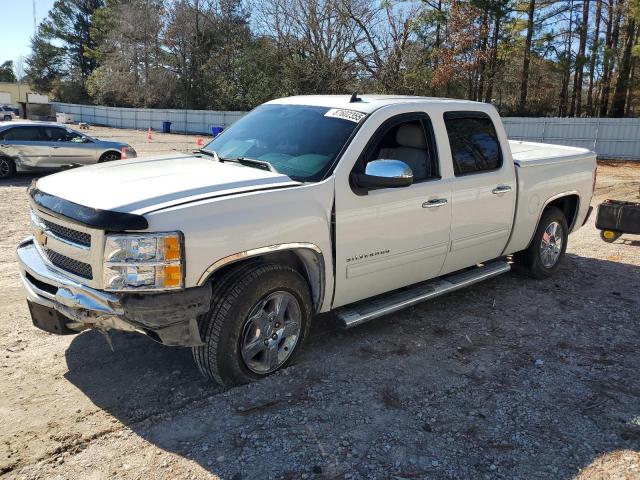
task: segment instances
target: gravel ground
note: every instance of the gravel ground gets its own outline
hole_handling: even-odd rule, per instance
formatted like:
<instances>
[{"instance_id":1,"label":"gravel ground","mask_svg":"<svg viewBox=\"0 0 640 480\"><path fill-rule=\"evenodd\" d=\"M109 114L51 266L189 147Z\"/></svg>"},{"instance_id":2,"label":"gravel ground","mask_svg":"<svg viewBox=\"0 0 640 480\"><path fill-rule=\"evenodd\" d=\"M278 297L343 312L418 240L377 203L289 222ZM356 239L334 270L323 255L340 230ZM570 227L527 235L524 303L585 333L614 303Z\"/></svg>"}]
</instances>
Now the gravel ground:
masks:
<instances>
[{"instance_id":1,"label":"gravel ground","mask_svg":"<svg viewBox=\"0 0 640 480\"><path fill-rule=\"evenodd\" d=\"M310 340L296 365L260 382L225 391L199 377L188 349L163 347L140 335L113 334L115 352L111 352L101 335L94 332L62 337L47 334L31 326L14 256L15 245L29 230L25 189L33 177L25 176L0 184L0 216L5 234L0 239L0 293L0 475L6 478L217 478L232 479L273 478L396 478L522 478L640 478L640 296L640 237L625 235L613 245L602 242L591 218L586 226L571 236L566 258L557 276L547 281L533 281L511 273L345 332L336 327L331 314L316 318ZM606 198L639 200L640 164L601 164L594 206ZM128 141L141 153L195 149L195 137L154 134L154 142L146 143L146 133L93 128L89 134Z\"/></svg>"}]
</instances>

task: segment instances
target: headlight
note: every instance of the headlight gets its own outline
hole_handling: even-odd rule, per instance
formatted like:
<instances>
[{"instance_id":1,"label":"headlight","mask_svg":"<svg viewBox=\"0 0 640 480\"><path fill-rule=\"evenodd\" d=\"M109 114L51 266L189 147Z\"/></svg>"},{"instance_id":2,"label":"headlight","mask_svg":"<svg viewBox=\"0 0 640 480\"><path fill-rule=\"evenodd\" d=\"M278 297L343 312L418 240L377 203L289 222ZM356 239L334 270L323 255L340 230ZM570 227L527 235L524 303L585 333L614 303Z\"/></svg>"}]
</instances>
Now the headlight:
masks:
<instances>
[{"instance_id":1,"label":"headlight","mask_svg":"<svg viewBox=\"0 0 640 480\"><path fill-rule=\"evenodd\" d=\"M107 235L105 243L103 274L104 289L108 291L145 291L179 289L183 287L183 258L182 237L179 232L164 233L119 235Z\"/></svg>"}]
</instances>

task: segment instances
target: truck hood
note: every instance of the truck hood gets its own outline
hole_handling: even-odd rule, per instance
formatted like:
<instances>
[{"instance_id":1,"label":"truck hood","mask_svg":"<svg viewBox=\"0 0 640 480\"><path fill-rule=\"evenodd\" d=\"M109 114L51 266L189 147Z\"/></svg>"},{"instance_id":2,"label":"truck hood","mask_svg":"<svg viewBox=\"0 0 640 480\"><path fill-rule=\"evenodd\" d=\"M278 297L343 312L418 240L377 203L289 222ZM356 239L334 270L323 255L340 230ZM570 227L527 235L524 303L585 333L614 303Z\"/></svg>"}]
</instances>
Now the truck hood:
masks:
<instances>
[{"instance_id":1,"label":"truck hood","mask_svg":"<svg viewBox=\"0 0 640 480\"><path fill-rule=\"evenodd\" d=\"M36 187L39 191L94 209L140 214L181 203L220 196L300 184L287 176L233 163L220 163L211 158L177 153L160 156L117 161L73 169L38 179Z\"/></svg>"}]
</instances>

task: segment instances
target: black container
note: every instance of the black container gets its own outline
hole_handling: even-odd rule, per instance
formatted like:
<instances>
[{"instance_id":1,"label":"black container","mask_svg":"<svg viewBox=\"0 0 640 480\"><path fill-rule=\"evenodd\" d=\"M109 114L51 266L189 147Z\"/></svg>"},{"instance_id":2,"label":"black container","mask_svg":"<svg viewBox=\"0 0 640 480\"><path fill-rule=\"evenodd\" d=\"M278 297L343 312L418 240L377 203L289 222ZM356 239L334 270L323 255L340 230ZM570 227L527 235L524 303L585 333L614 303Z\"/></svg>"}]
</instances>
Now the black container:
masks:
<instances>
[{"instance_id":1,"label":"black container","mask_svg":"<svg viewBox=\"0 0 640 480\"><path fill-rule=\"evenodd\" d=\"M630 234L640 234L640 203L614 200L606 200L599 206L596 221L596 229L605 230Z\"/></svg>"}]
</instances>

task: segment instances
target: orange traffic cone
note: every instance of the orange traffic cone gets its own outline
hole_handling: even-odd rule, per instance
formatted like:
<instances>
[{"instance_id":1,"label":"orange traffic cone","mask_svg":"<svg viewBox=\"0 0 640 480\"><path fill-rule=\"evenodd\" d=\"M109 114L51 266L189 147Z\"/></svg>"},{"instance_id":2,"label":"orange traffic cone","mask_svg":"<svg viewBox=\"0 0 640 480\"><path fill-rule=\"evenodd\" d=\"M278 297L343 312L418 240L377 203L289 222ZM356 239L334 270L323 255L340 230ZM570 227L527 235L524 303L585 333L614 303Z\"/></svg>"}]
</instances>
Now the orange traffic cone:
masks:
<instances>
[{"instance_id":1,"label":"orange traffic cone","mask_svg":"<svg viewBox=\"0 0 640 480\"><path fill-rule=\"evenodd\" d=\"M204 139L202 137L198 137L196 140L196 144L199 148L200 147L204 146Z\"/></svg>"},{"instance_id":2,"label":"orange traffic cone","mask_svg":"<svg viewBox=\"0 0 640 480\"><path fill-rule=\"evenodd\" d=\"M151 142L152 140L152 131L150 127L148 128L147 137L147 142Z\"/></svg>"},{"instance_id":3,"label":"orange traffic cone","mask_svg":"<svg viewBox=\"0 0 640 480\"><path fill-rule=\"evenodd\" d=\"M126 147L122 147L121 150L121 160L123 160L127 159L126 152Z\"/></svg>"}]
</instances>

